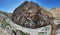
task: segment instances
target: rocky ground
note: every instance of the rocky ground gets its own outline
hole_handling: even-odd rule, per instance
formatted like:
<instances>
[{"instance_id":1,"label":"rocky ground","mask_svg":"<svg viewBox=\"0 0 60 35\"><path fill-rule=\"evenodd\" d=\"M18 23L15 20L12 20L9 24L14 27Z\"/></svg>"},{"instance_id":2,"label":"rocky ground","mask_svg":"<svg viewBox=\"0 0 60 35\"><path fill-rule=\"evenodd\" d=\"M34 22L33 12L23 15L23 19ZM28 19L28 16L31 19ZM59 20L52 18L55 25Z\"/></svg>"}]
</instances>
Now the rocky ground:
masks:
<instances>
[{"instance_id":1,"label":"rocky ground","mask_svg":"<svg viewBox=\"0 0 60 35\"><path fill-rule=\"evenodd\" d=\"M36 29L31 29L20 26L14 23L8 18L6 16L6 18L3 16L2 15L0 16L5 18L2 18L2 20L0 19L1 20L0 23L0 35L38 35L48 31L49 31L49 35L50 33L50 26L45 27ZM48 35L47 32L46 34ZM46 28L46 31L45 30ZM48 29L48 30L47 31L47 29Z\"/></svg>"},{"instance_id":2,"label":"rocky ground","mask_svg":"<svg viewBox=\"0 0 60 35\"><path fill-rule=\"evenodd\" d=\"M9 18L4 14L0 12L0 35L29 35L28 33L25 33L21 31L14 28L13 28L13 26L11 25L10 24L12 24L13 22L12 23L10 22L11 20L10 21L8 20ZM9 24L9 23L11 23Z\"/></svg>"}]
</instances>

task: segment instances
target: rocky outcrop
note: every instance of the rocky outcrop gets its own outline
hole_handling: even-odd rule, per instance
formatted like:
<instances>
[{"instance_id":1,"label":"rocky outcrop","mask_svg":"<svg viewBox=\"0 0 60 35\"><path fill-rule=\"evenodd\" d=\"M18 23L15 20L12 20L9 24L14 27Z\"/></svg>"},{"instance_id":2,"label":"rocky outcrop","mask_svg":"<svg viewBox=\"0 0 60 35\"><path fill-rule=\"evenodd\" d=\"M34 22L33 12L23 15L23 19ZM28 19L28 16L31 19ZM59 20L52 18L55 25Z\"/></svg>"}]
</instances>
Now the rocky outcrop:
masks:
<instances>
[{"instance_id":1,"label":"rocky outcrop","mask_svg":"<svg viewBox=\"0 0 60 35\"><path fill-rule=\"evenodd\" d=\"M52 23L53 19L52 13L51 13L47 10L46 9L41 7L37 4L33 2L31 2L25 1L25 2L20 5L20 6L16 8L12 15L12 21L19 25L24 26L22 27L33 28L37 28L46 26Z\"/></svg>"}]
</instances>

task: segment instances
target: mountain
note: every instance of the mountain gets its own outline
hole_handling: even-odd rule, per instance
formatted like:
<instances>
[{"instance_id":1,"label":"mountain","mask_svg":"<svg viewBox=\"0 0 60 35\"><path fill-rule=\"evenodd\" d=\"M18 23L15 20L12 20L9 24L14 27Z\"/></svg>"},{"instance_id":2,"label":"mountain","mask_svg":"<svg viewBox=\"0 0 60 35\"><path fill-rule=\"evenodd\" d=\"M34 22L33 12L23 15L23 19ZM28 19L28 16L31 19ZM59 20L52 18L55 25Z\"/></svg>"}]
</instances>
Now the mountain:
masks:
<instances>
[{"instance_id":1,"label":"mountain","mask_svg":"<svg viewBox=\"0 0 60 35\"><path fill-rule=\"evenodd\" d=\"M19 25L20 25L24 27L31 28L37 28L46 26L51 24L53 20L54 17L52 15L52 13L51 13L46 9L38 5L38 4L31 1L31 2L26 1L24 2L19 6L15 9L12 15L12 21Z\"/></svg>"},{"instance_id":2,"label":"mountain","mask_svg":"<svg viewBox=\"0 0 60 35\"><path fill-rule=\"evenodd\" d=\"M5 15L9 18L11 19L12 13L4 12L5 11L0 11L0 13L4 14Z\"/></svg>"},{"instance_id":3,"label":"mountain","mask_svg":"<svg viewBox=\"0 0 60 35\"><path fill-rule=\"evenodd\" d=\"M60 19L60 6L59 8L55 8L50 10L52 13L56 15L56 18Z\"/></svg>"},{"instance_id":4,"label":"mountain","mask_svg":"<svg viewBox=\"0 0 60 35\"><path fill-rule=\"evenodd\" d=\"M51 25L50 24L54 23L54 20L56 20L57 18L60 19L60 14L59 14L60 13L60 8L54 8L54 9L49 10L47 9L38 5L38 4L31 1L31 2L26 1L22 3L20 6L18 6L14 11L13 13L7 13L7 12L0 11L0 35L50 35L51 32ZM60 32L60 28L59 29L58 28L56 34L58 34L58 32ZM60 21L57 20L56 22L58 23L59 22L60 23ZM53 26L55 28L55 27ZM56 18L56 19L55 19ZM59 25L60 26L60 25ZM33 32L33 33L32 33Z\"/></svg>"},{"instance_id":5,"label":"mountain","mask_svg":"<svg viewBox=\"0 0 60 35\"><path fill-rule=\"evenodd\" d=\"M49 25L41 28L38 28L38 29L29 29L29 28L26 28L16 24L16 23L12 22L12 20L5 15L3 12L2 13L0 13L0 35L38 35L42 33L44 34L45 27L47 31L46 32L48 31L48 33L46 33L46 35L50 34L50 28L52 27ZM43 32L41 32L42 30ZM32 32L34 32L32 33ZM40 33L41 32L41 33Z\"/></svg>"}]
</instances>

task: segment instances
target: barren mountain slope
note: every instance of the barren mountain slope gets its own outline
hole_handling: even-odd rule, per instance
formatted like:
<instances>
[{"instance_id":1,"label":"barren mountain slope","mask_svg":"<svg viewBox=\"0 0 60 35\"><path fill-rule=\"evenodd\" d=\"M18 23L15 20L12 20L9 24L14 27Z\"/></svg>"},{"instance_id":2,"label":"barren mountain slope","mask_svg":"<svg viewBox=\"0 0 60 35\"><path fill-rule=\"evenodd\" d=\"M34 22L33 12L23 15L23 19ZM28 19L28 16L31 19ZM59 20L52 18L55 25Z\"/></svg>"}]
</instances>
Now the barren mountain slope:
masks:
<instances>
[{"instance_id":1,"label":"barren mountain slope","mask_svg":"<svg viewBox=\"0 0 60 35\"><path fill-rule=\"evenodd\" d=\"M55 15L59 20L60 18L60 8L55 8L50 10L54 15L55 13Z\"/></svg>"},{"instance_id":2,"label":"barren mountain slope","mask_svg":"<svg viewBox=\"0 0 60 35\"><path fill-rule=\"evenodd\" d=\"M12 21L19 25L24 26L22 27L33 28L37 28L46 26L52 23L53 19L53 17L52 13L51 13L46 9L42 7L41 7L37 4L33 2L30 2L26 1L24 2L20 5L20 6L15 9L12 15Z\"/></svg>"}]
</instances>

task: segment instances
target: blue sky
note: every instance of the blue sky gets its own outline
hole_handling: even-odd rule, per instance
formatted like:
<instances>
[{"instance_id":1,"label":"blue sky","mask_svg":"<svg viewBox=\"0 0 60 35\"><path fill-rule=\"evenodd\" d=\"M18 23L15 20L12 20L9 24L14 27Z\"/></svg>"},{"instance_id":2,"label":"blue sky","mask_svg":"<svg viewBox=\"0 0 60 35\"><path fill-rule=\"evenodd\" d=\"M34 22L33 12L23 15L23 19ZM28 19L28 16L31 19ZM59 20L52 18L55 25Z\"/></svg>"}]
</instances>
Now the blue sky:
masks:
<instances>
[{"instance_id":1,"label":"blue sky","mask_svg":"<svg viewBox=\"0 0 60 35\"><path fill-rule=\"evenodd\" d=\"M11 13L15 10L16 6L17 7L25 1L26 0L0 0L0 11L3 11ZM42 6L49 9L53 8L60 7L60 0L29 0L27 1L32 1L40 5L41 6Z\"/></svg>"}]
</instances>

